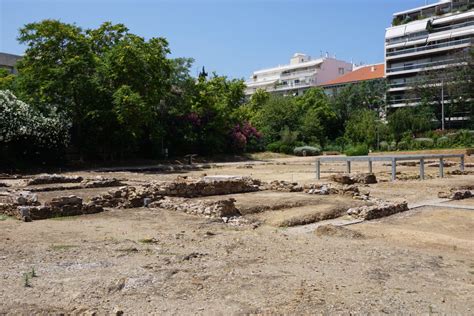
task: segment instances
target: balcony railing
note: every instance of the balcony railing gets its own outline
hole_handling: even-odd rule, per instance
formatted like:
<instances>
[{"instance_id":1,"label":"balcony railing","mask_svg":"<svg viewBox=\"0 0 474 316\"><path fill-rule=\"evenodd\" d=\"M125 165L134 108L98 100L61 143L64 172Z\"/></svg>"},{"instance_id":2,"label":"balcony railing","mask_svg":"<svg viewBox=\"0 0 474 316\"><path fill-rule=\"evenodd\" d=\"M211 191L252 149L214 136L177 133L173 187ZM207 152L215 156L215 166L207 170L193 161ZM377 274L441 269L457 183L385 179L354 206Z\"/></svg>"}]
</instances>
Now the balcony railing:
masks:
<instances>
[{"instance_id":1,"label":"balcony railing","mask_svg":"<svg viewBox=\"0 0 474 316\"><path fill-rule=\"evenodd\" d=\"M402 71L417 69L422 69L426 68L439 66L451 64L454 64L456 61L459 62L459 59L445 59L447 60L442 60L430 62L413 64L388 68L386 73L390 73Z\"/></svg>"},{"instance_id":2,"label":"balcony railing","mask_svg":"<svg viewBox=\"0 0 474 316\"><path fill-rule=\"evenodd\" d=\"M285 78L290 77L297 75L305 74L307 76L311 76L316 74L318 72L315 70L306 70L304 71L299 71L287 73L283 73L281 74L281 78Z\"/></svg>"},{"instance_id":3,"label":"balcony railing","mask_svg":"<svg viewBox=\"0 0 474 316\"><path fill-rule=\"evenodd\" d=\"M470 26L474 25L474 21L465 21L465 22L442 27L438 27L434 26L433 27L431 31L433 33L440 32L448 30L456 29Z\"/></svg>"},{"instance_id":4,"label":"balcony railing","mask_svg":"<svg viewBox=\"0 0 474 316\"><path fill-rule=\"evenodd\" d=\"M421 98L405 98L401 99L392 99L387 101L388 106L389 105L398 104L402 104L417 103L421 101Z\"/></svg>"},{"instance_id":5,"label":"balcony railing","mask_svg":"<svg viewBox=\"0 0 474 316\"><path fill-rule=\"evenodd\" d=\"M463 39L432 45L430 45L412 48L400 50L389 52L387 52L387 57L400 55L429 50L445 47L453 46L472 43L472 38L465 38L467 39Z\"/></svg>"}]
</instances>

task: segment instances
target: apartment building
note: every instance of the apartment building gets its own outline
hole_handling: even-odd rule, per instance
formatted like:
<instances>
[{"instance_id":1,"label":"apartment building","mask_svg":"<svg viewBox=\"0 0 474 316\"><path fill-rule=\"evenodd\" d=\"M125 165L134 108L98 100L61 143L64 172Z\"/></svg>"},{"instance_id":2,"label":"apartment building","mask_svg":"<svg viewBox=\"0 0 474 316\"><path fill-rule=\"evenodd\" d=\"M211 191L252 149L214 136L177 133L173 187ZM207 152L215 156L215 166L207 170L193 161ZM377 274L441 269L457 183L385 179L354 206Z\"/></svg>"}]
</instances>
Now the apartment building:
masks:
<instances>
[{"instance_id":1,"label":"apartment building","mask_svg":"<svg viewBox=\"0 0 474 316\"><path fill-rule=\"evenodd\" d=\"M305 90L336 78L352 71L353 64L327 56L315 59L305 54L297 53L290 59L290 64L271 68L255 71L246 83L247 88L245 93L249 96L259 89L265 90L269 92L285 95L301 95Z\"/></svg>"},{"instance_id":2,"label":"apartment building","mask_svg":"<svg viewBox=\"0 0 474 316\"><path fill-rule=\"evenodd\" d=\"M441 72L443 68L449 67L460 63L459 55L460 51L467 50L471 47L474 41L474 0L442 0L435 3L393 14L392 26L386 29L385 42L385 73L389 87L387 95L387 103L389 108L393 108L419 104L420 98L409 93L416 81L420 80L421 76L428 71ZM431 84L440 86L440 95L442 82L435 82Z\"/></svg>"},{"instance_id":3,"label":"apartment building","mask_svg":"<svg viewBox=\"0 0 474 316\"><path fill-rule=\"evenodd\" d=\"M0 68L6 69L11 73L16 73L16 69L15 66L18 60L22 58L20 57L22 56L5 53L1 53L0 51Z\"/></svg>"},{"instance_id":4,"label":"apartment building","mask_svg":"<svg viewBox=\"0 0 474 316\"><path fill-rule=\"evenodd\" d=\"M329 81L323 84L319 85L324 90L327 95L336 95L340 90L349 85L354 84L358 84L363 82L376 81L384 81L384 74L385 64L381 63L381 64L366 65L353 68L353 71L346 74L335 79Z\"/></svg>"}]
</instances>

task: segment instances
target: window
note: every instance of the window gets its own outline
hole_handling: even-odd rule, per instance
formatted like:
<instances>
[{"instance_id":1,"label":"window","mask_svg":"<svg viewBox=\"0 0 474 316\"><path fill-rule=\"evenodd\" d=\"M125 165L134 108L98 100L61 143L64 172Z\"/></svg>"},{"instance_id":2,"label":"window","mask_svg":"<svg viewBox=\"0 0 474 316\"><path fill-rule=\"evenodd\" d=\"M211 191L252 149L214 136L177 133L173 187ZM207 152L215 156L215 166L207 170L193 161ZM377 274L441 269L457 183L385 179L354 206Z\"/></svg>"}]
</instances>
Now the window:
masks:
<instances>
[{"instance_id":1,"label":"window","mask_svg":"<svg viewBox=\"0 0 474 316\"><path fill-rule=\"evenodd\" d=\"M340 75L343 75L344 73L344 68L339 68L338 70Z\"/></svg>"}]
</instances>

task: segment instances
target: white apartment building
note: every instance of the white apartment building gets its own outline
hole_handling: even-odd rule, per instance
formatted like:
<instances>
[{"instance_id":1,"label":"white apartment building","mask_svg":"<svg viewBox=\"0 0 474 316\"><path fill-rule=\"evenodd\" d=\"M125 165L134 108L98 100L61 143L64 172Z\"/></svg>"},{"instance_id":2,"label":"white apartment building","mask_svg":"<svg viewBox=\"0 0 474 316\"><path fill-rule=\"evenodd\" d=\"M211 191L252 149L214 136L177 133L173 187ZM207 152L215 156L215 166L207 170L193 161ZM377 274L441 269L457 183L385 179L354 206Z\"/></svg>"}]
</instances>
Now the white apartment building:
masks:
<instances>
[{"instance_id":1,"label":"white apartment building","mask_svg":"<svg viewBox=\"0 0 474 316\"><path fill-rule=\"evenodd\" d=\"M442 0L435 3L394 14L392 26L386 29L385 42L385 73L389 86L387 97L388 107L395 108L410 105L417 105L421 99L409 94L410 86L420 78L418 74L422 71L436 71L459 63L459 59L456 54L472 46L474 39L474 0ZM442 83L432 83L440 85Z\"/></svg>"},{"instance_id":2,"label":"white apartment building","mask_svg":"<svg viewBox=\"0 0 474 316\"><path fill-rule=\"evenodd\" d=\"M312 59L307 54L296 53L290 60L290 64L262 70L255 71L246 84L246 95L252 95L258 89L262 89L272 93L277 93L285 95L299 95L309 88L322 84L352 71L353 65L350 63L326 56L316 59Z\"/></svg>"}]
</instances>

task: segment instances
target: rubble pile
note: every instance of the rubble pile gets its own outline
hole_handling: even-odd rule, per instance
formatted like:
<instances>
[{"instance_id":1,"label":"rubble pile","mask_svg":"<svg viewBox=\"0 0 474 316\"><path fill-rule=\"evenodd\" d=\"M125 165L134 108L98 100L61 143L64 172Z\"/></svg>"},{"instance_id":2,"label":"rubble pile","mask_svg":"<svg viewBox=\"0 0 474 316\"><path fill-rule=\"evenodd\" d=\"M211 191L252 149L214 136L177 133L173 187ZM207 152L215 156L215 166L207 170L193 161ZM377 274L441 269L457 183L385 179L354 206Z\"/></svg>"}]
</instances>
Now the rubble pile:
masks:
<instances>
[{"instance_id":1,"label":"rubble pile","mask_svg":"<svg viewBox=\"0 0 474 316\"><path fill-rule=\"evenodd\" d=\"M474 195L469 187L462 187L460 188L452 188L450 191L446 192L439 192L438 195L439 198L445 198L455 200L459 200L473 197Z\"/></svg>"},{"instance_id":2,"label":"rubble pile","mask_svg":"<svg viewBox=\"0 0 474 316\"><path fill-rule=\"evenodd\" d=\"M340 174L336 174L331 177L331 180L335 182L348 185L356 183L371 184L377 183L377 181L376 176L372 173L350 174L342 173Z\"/></svg>"},{"instance_id":3,"label":"rubble pile","mask_svg":"<svg viewBox=\"0 0 474 316\"><path fill-rule=\"evenodd\" d=\"M351 196L355 199L364 200L369 200L370 192L361 192L358 186L354 185L345 185L328 183L326 184L308 184L304 186L304 192L308 194L325 195L334 194L347 195Z\"/></svg>"},{"instance_id":4,"label":"rubble pile","mask_svg":"<svg viewBox=\"0 0 474 316\"><path fill-rule=\"evenodd\" d=\"M83 178L79 176L69 176L54 174L42 174L44 175L39 175L27 181L27 185L53 184L54 183L77 183L83 181Z\"/></svg>"},{"instance_id":5,"label":"rubble pile","mask_svg":"<svg viewBox=\"0 0 474 316\"><path fill-rule=\"evenodd\" d=\"M401 212L408 211L408 205L406 201L399 203L395 203L383 201L380 201L374 205L351 208L347 210L347 214L356 218L364 219L365 220L369 220L389 216Z\"/></svg>"},{"instance_id":6,"label":"rubble pile","mask_svg":"<svg viewBox=\"0 0 474 316\"><path fill-rule=\"evenodd\" d=\"M231 198L214 201L215 200L196 200L178 197L167 197L154 202L149 205L150 208L162 208L186 213L196 215L198 215L215 218L221 218L225 221L234 216L239 216L240 214L235 205L235 199Z\"/></svg>"},{"instance_id":7,"label":"rubble pile","mask_svg":"<svg viewBox=\"0 0 474 316\"><path fill-rule=\"evenodd\" d=\"M3 198L0 204L0 212L6 215L15 217L22 220L27 221L56 217L78 215L96 213L103 211L101 207L88 203L83 203L82 199L73 195L54 198L50 201L42 205L38 202L36 194L34 194L28 191L24 191L20 192L10 192L1 196Z\"/></svg>"},{"instance_id":8,"label":"rubble pile","mask_svg":"<svg viewBox=\"0 0 474 316\"><path fill-rule=\"evenodd\" d=\"M183 177L179 177L173 181L167 181L155 182L142 186L125 186L111 190L106 194L92 198L91 202L95 205L106 207L128 208L146 206L151 203L161 199L163 196L182 197L186 198L203 196L220 195L258 191L261 185L260 181L247 177L215 176L207 176L197 179Z\"/></svg>"},{"instance_id":9,"label":"rubble pile","mask_svg":"<svg viewBox=\"0 0 474 316\"><path fill-rule=\"evenodd\" d=\"M158 182L153 185L158 186L159 194L167 196L192 197L218 195L253 192L260 190L261 181L249 177L231 176L205 176L198 179L179 177L174 181L170 182Z\"/></svg>"},{"instance_id":10,"label":"rubble pile","mask_svg":"<svg viewBox=\"0 0 474 316\"><path fill-rule=\"evenodd\" d=\"M264 188L267 190L279 191L284 192L301 192L305 189L296 182L292 182L280 180L275 180L268 183L264 184Z\"/></svg>"},{"instance_id":11,"label":"rubble pile","mask_svg":"<svg viewBox=\"0 0 474 316\"><path fill-rule=\"evenodd\" d=\"M84 188L91 188L108 187L113 187L122 186L126 185L119 180L115 178L106 178L98 176L94 179L89 179L83 180L80 185Z\"/></svg>"}]
</instances>

